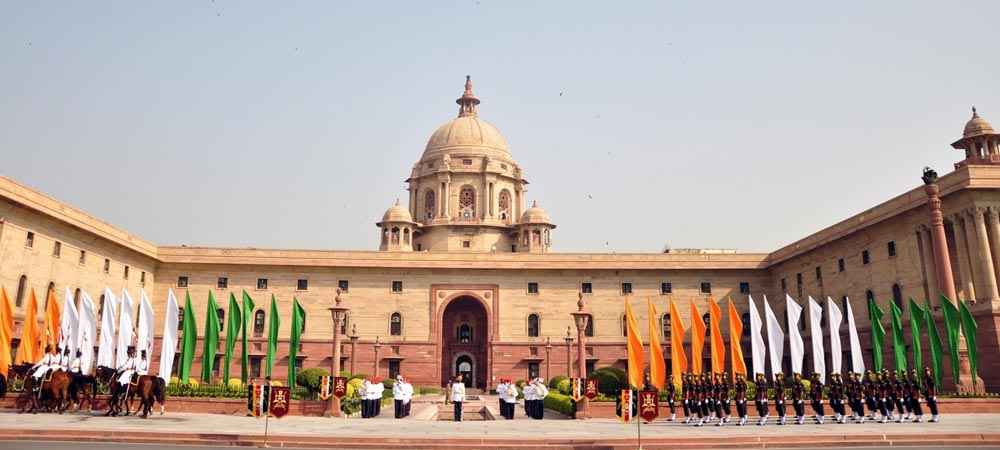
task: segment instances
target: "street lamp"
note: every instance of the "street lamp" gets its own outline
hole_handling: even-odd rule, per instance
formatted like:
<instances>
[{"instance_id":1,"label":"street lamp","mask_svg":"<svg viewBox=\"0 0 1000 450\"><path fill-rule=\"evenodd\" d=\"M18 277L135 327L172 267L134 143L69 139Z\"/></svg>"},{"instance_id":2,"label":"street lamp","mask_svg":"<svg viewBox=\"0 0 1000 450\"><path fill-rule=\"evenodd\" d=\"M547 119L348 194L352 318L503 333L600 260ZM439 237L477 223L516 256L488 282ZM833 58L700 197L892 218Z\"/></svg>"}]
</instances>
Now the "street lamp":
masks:
<instances>
[{"instance_id":1,"label":"street lamp","mask_svg":"<svg viewBox=\"0 0 1000 450\"><path fill-rule=\"evenodd\" d=\"M551 380L551 351L553 347L550 342L550 337L547 337L545 351L546 349L546 378L547 382Z\"/></svg>"},{"instance_id":2,"label":"street lamp","mask_svg":"<svg viewBox=\"0 0 1000 450\"><path fill-rule=\"evenodd\" d=\"M352 327L352 331L350 336L351 348L351 363L350 367L352 377L355 373L355 363L356 359L355 355L356 351L356 346L358 342L359 338L356 328L356 322Z\"/></svg>"},{"instance_id":3,"label":"street lamp","mask_svg":"<svg viewBox=\"0 0 1000 450\"><path fill-rule=\"evenodd\" d=\"M566 337L564 339L566 343L566 376L573 379L572 374L573 373L572 366L572 344L574 339L571 334L570 327L567 327Z\"/></svg>"},{"instance_id":4,"label":"street lamp","mask_svg":"<svg viewBox=\"0 0 1000 450\"><path fill-rule=\"evenodd\" d=\"M585 309L583 293L578 294L578 311L571 313L574 318L578 333L578 355L577 368L579 377L582 378L586 377L585 332L589 318L589 314ZM589 418L590 414L589 407L589 398L583 397L583 414L578 414L576 418L583 419Z\"/></svg>"},{"instance_id":5,"label":"street lamp","mask_svg":"<svg viewBox=\"0 0 1000 450\"><path fill-rule=\"evenodd\" d=\"M379 337L377 336L374 346L375 358L374 365L374 369L373 376L378 378L379 368L379 359L378 355L382 345L379 341Z\"/></svg>"},{"instance_id":6,"label":"street lamp","mask_svg":"<svg viewBox=\"0 0 1000 450\"><path fill-rule=\"evenodd\" d=\"M330 375L336 377L340 375L341 343L341 328L347 312L349 308L342 306L341 289L337 287L335 299L335 306L329 307L333 321L333 348ZM336 395L332 395L328 401L324 417L344 417L340 407L340 400Z\"/></svg>"}]
</instances>

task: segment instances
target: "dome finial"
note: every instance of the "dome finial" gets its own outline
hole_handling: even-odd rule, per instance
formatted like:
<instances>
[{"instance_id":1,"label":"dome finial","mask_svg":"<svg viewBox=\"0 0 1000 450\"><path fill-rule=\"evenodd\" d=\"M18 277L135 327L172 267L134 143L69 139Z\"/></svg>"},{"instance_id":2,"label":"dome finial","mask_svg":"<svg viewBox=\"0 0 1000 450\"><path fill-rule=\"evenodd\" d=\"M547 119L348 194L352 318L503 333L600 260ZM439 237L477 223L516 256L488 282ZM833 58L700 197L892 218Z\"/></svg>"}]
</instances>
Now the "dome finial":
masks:
<instances>
[{"instance_id":1,"label":"dome finial","mask_svg":"<svg viewBox=\"0 0 1000 450\"><path fill-rule=\"evenodd\" d=\"M979 117L977 111L977 110L975 106L972 107L973 114L973 118Z\"/></svg>"},{"instance_id":2,"label":"dome finial","mask_svg":"<svg viewBox=\"0 0 1000 450\"><path fill-rule=\"evenodd\" d=\"M476 107L480 102L480 100L476 98L472 91L471 76L467 75L466 79L465 90L461 98L457 99L456 101L460 106L459 117L470 115L477 115Z\"/></svg>"}]
</instances>

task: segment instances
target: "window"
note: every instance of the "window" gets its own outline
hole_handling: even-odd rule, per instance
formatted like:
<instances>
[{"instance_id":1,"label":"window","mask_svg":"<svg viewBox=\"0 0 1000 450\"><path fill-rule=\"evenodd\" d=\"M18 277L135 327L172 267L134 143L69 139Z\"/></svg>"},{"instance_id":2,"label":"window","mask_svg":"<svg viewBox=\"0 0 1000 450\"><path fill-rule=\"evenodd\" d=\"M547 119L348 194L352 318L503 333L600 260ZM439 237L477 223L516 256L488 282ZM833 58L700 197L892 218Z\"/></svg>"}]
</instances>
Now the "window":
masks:
<instances>
[{"instance_id":1,"label":"window","mask_svg":"<svg viewBox=\"0 0 1000 450\"><path fill-rule=\"evenodd\" d=\"M463 159L463 165L472 165L472 159Z\"/></svg>"},{"instance_id":2,"label":"window","mask_svg":"<svg viewBox=\"0 0 1000 450\"><path fill-rule=\"evenodd\" d=\"M527 293L530 294L538 294L539 292L538 287L538 283L536 282L530 282L528 283L527 284Z\"/></svg>"},{"instance_id":3,"label":"window","mask_svg":"<svg viewBox=\"0 0 1000 450\"><path fill-rule=\"evenodd\" d=\"M338 288L343 292L349 292L349 281L347 280L339 280L338 283Z\"/></svg>"},{"instance_id":4,"label":"window","mask_svg":"<svg viewBox=\"0 0 1000 450\"><path fill-rule=\"evenodd\" d=\"M103 272L105 273L109 273L110 265L110 260L107 258L104 259Z\"/></svg>"},{"instance_id":5,"label":"window","mask_svg":"<svg viewBox=\"0 0 1000 450\"><path fill-rule=\"evenodd\" d=\"M621 293L624 294L632 294L632 285L629 281L629 283L621 283Z\"/></svg>"},{"instance_id":6,"label":"window","mask_svg":"<svg viewBox=\"0 0 1000 450\"><path fill-rule=\"evenodd\" d=\"M803 284L803 280L802 275L801 273L797 273L796 276L797 285L800 286Z\"/></svg>"},{"instance_id":7,"label":"window","mask_svg":"<svg viewBox=\"0 0 1000 450\"><path fill-rule=\"evenodd\" d=\"M711 292L711 283L709 282L702 282L700 285L700 292L703 294L710 294Z\"/></svg>"},{"instance_id":8,"label":"window","mask_svg":"<svg viewBox=\"0 0 1000 450\"><path fill-rule=\"evenodd\" d=\"M123 277L124 279L128 279L129 275L129 266L125 265L123 271Z\"/></svg>"},{"instance_id":9,"label":"window","mask_svg":"<svg viewBox=\"0 0 1000 450\"><path fill-rule=\"evenodd\" d=\"M403 282L401 281L392 281L391 284L391 291L394 293L399 293L403 292Z\"/></svg>"},{"instance_id":10,"label":"window","mask_svg":"<svg viewBox=\"0 0 1000 450\"><path fill-rule=\"evenodd\" d=\"M228 287L228 278L226 277L219 277L217 280L217 289L227 289Z\"/></svg>"},{"instance_id":11,"label":"window","mask_svg":"<svg viewBox=\"0 0 1000 450\"><path fill-rule=\"evenodd\" d=\"M216 377L220 375L219 371L221 366L222 359L222 355L217 355L216 357L215 355L213 367L211 372L212 376Z\"/></svg>"},{"instance_id":12,"label":"window","mask_svg":"<svg viewBox=\"0 0 1000 450\"><path fill-rule=\"evenodd\" d=\"M34 232L33 232L28 231L27 234L25 243L25 247L29 248L33 248L33 245L35 236Z\"/></svg>"},{"instance_id":13,"label":"window","mask_svg":"<svg viewBox=\"0 0 1000 450\"><path fill-rule=\"evenodd\" d=\"M216 312L218 320L219 326L219 332L222 332L224 327L225 321L225 314L226 314L225 310L221 308L217 308Z\"/></svg>"},{"instance_id":14,"label":"window","mask_svg":"<svg viewBox=\"0 0 1000 450\"><path fill-rule=\"evenodd\" d=\"M299 291L307 291L308 289L308 280L306 279L298 279L297 282L297 288L295 288Z\"/></svg>"},{"instance_id":15,"label":"window","mask_svg":"<svg viewBox=\"0 0 1000 450\"><path fill-rule=\"evenodd\" d=\"M86 251L84 250L80 250L79 258L78 260L78 264L83 265L85 264L86 256Z\"/></svg>"},{"instance_id":16,"label":"window","mask_svg":"<svg viewBox=\"0 0 1000 450\"><path fill-rule=\"evenodd\" d=\"M817 281L821 286L822 282L822 270L820 266L816 266L818 267L815 267L815 277Z\"/></svg>"},{"instance_id":17,"label":"window","mask_svg":"<svg viewBox=\"0 0 1000 450\"><path fill-rule=\"evenodd\" d=\"M177 282L177 287L182 288L188 287L188 277L186 276L179 276Z\"/></svg>"},{"instance_id":18,"label":"window","mask_svg":"<svg viewBox=\"0 0 1000 450\"><path fill-rule=\"evenodd\" d=\"M250 376L258 379L261 375L261 363L262 357L250 357Z\"/></svg>"},{"instance_id":19,"label":"window","mask_svg":"<svg viewBox=\"0 0 1000 450\"><path fill-rule=\"evenodd\" d=\"M868 250L863 250L862 253L862 261L863 265L866 265L870 263L870 259L869 252Z\"/></svg>"},{"instance_id":20,"label":"window","mask_svg":"<svg viewBox=\"0 0 1000 450\"><path fill-rule=\"evenodd\" d=\"M459 210L462 216L466 218L472 217L476 215L475 206L475 199L476 193L473 187L466 185L461 188L459 194Z\"/></svg>"},{"instance_id":21,"label":"window","mask_svg":"<svg viewBox=\"0 0 1000 450\"><path fill-rule=\"evenodd\" d=\"M528 379L533 379L538 377L540 372L539 370L540 364L537 362L528 362Z\"/></svg>"},{"instance_id":22,"label":"window","mask_svg":"<svg viewBox=\"0 0 1000 450\"><path fill-rule=\"evenodd\" d=\"M594 337L594 323L593 316L589 314L586 315L587 323L585 328L584 333L586 337Z\"/></svg>"},{"instance_id":23,"label":"window","mask_svg":"<svg viewBox=\"0 0 1000 450\"><path fill-rule=\"evenodd\" d=\"M893 299L897 306L902 312L904 304L902 297L901 289L898 283L892 285Z\"/></svg>"},{"instance_id":24,"label":"window","mask_svg":"<svg viewBox=\"0 0 1000 450\"><path fill-rule=\"evenodd\" d=\"M787 285L786 280L787 279L783 278L781 280L781 287L782 291L787 291Z\"/></svg>"},{"instance_id":25,"label":"window","mask_svg":"<svg viewBox=\"0 0 1000 450\"><path fill-rule=\"evenodd\" d=\"M585 294L592 294L592 283L582 283L581 288L581 292Z\"/></svg>"},{"instance_id":26,"label":"window","mask_svg":"<svg viewBox=\"0 0 1000 450\"><path fill-rule=\"evenodd\" d=\"M100 318L103 316L104 305L105 301L106 298L104 294L102 294L99 300L99 303L97 317Z\"/></svg>"},{"instance_id":27,"label":"window","mask_svg":"<svg viewBox=\"0 0 1000 450\"><path fill-rule=\"evenodd\" d=\"M498 199L498 207L500 214L500 220L506 222L510 215L510 194L507 189L503 189L500 193Z\"/></svg>"},{"instance_id":28,"label":"window","mask_svg":"<svg viewBox=\"0 0 1000 450\"><path fill-rule=\"evenodd\" d=\"M838 261L838 271L840 272L844 272L845 270L845 260L842 258L841 257Z\"/></svg>"},{"instance_id":29,"label":"window","mask_svg":"<svg viewBox=\"0 0 1000 450\"><path fill-rule=\"evenodd\" d=\"M750 286L749 282L740 282L739 287L739 292L742 294L750 294Z\"/></svg>"},{"instance_id":30,"label":"window","mask_svg":"<svg viewBox=\"0 0 1000 450\"><path fill-rule=\"evenodd\" d=\"M621 329L622 336L627 336L627 316L623 314L620 319Z\"/></svg>"},{"instance_id":31,"label":"window","mask_svg":"<svg viewBox=\"0 0 1000 450\"><path fill-rule=\"evenodd\" d=\"M663 337L668 338L670 337L671 325L671 317L669 313L662 315L661 321L661 325Z\"/></svg>"},{"instance_id":32,"label":"window","mask_svg":"<svg viewBox=\"0 0 1000 450\"><path fill-rule=\"evenodd\" d=\"M896 255L896 249L894 241L889 241L887 244L887 248L888 256L891 257L895 257Z\"/></svg>"},{"instance_id":33,"label":"window","mask_svg":"<svg viewBox=\"0 0 1000 450\"><path fill-rule=\"evenodd\" d=\"M56 240L53 247L53 251L52 256L57 258L60 257L61 251L61 242L57 241Z\"/></svg>"},{"instance_id":34,"label":"window","mask_svg":"<svg viewBox=\"0 0 1000 450\"><path fill-rule=\"evenodd\" d=\"M529 337L539 337L539 316L536 314L529 314L527 320L527 333Z\"/></svg>"},{"instance_id":35,"label":"window","mask_svg":"<svg viewBox=\"0 0 1000 450\"><path fill-rule=\"evenodd\" d=\"M750 329L750 313L745 313L741 315L742 330L742 336L748 336Z\"/></svg>"},{"instance_id":36,"label":"window","mask_svg":"<svg viewBox=\"0 0 1000 450\"><path fill-rule=\"evenodd\" d=\"M710 325L710 315L709 313L705 313L702 318L705 325Z\"/></svg>"},{"instance_id":37,"label":"window","mask_svg":"<svg viewBox=\"0 0 1000 450\"><path fill-rule=\"evenodd\" d=\"M307 316L306 311L303 311L302 320L302 332L304 333L306 329L306 328L307 320L306 322ZM301 345L300 343L300 349L299 349L301 352ZM345 316L345 323L346 321L346 314ZM341 333L345 335L347 334L345 333Z\"/></svg>"},{"instance_id":38,"label":"window","mask_svg":"<svg viewBox=\"0 0 1000 450\"><path fill-rule=\"evenodd\" d=\"M393 312L390 317L390 334L393 336L400 336L402 328L402 315L398 312Z\"/></svg>"},{"instance_id":39,"label":"window","mask_svg":"<svg viewBox=\"0 0 1000 450\"><path fill-rule=\"evenodd\" d=\"M253 331L255 337L263 336L265 321L265 314L262 309L258 309L254 314Z\"/></svg>"},{"instance_id":40,"label":"window","mask_svg":"<svg viewBox=\"0 0 1000 450\"><path fill-rule=\"evenodd\" d=\"M668 282L662 282L661 285L661 295L670 294L672 293L672 283Z\"/></svg>"},{"instance_id":41,"label":"window","mask_svg":"<svg viewBox=\"0 0 1000 450\"><path fill-rule=\"evenodd\" d=\"M178 317L177 328L178 332L183 330L185 309L183 307L179 307L181 308L178 308Z\"/></svg>"},{"instance_id":42,"label":"window","mask_svg":"<svg viewBox=\"0 0 1000 450\"><path fill-rule=\"evenodd\" d=\"M465 248L471 248L471 241L465 240L463 240L462 243L462 247Z\"/></svg>"},{"instance_id":43,"label":"window","mask_svg":"<svg viewBox=\"0 0 1000 450\"><path fill-rule=\"evenodd\" d=\"M140 276L140 282L141 284L145 284L146 280L146 273L145 271L141 271Z\"/></svg>"},{"instance_id":44,"label":"window","mask_svg":"<svg viewBox=\"0 0 1000 450\"><path fill-rule=\"evenodd\" d=\"M425 194L425 203L424 207L425 213L425 217L428 219L433 219L435 214L435 194L432 189L428 189Z\"/></svg>"},{"instance_id":45,"label":"window","mask_svg":"<svg viewBox=\"0 0 1000 450\"><path fill-rule=\"evenodd\" d=\"M256 289L259 290L266 290L268 287L268 280L265 278L258 278L257 280Z\"/></svg>"},{"instance_id":46,"label":"window","mask_svg":"<svg viewBox=\"0 0 1000 450\"><path fill-rule=\"evenodd\" d=\"M15 300L15 306L18 307L22 306L23 301L27 288L27 279L26 275L22 275L19 280Z\"/></svg>"}]
</instances>

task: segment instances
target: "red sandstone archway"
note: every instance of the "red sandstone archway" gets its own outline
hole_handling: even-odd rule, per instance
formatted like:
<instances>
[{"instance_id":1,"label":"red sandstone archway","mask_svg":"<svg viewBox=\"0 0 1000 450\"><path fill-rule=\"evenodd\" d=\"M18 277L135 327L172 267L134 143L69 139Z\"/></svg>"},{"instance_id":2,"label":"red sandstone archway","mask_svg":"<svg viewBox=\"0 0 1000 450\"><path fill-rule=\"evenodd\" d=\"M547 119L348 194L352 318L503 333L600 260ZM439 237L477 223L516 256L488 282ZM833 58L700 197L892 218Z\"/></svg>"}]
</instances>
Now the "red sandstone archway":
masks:
<instances>
[{"instance_id":1,"label":"red sandstone archway","mask_svg":"<svg viewBox=\"0 0 1000 450\"><path fill-rule=\"evenodd\" d=\"M490 327L489 312L483 300L466 294L450 299L444 307L441 314L439 335L441 339L441 377L443 382L457 375L461 369L464 373L471 364L471 379L463 380L467 387L483 388L487 385Z\"/></svg>"}]
</instances>

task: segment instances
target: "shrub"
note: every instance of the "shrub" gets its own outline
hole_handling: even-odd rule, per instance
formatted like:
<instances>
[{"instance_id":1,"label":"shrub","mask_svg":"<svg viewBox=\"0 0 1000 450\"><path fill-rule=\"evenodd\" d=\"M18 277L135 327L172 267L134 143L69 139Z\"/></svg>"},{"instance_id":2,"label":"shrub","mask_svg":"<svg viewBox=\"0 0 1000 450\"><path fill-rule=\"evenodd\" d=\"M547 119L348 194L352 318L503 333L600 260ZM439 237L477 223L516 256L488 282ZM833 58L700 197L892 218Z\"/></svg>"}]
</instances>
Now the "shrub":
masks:
<instances>
[{"instance_id":1,"label":"shrub","mask_svg":"<svg viewBox=\"0 0 1000 450\"><path fill-rule=\"evenodd\" d=\"M526 381L522 379L516 381L515 384L518 388L520 390L522 390L526 384Z\"/></svg>"},{"instance_id":2,"label":"shrub","mask_svg":"<svg viewBox=\"0 0 1000 450\"><path fill-rule=\"evenodd\" d=\"M358 392L361 386L362 379L355 378L348 381L346 397L349 398L354 398L359 396Z\"/></svg>"},{"instance_id":3,"label":"shrub","mask_svg":"<svg viewBox=\"0 0 1000 450\"><path fill-rule=\"evenodd\" d=\"M421 387L416 389L418 395L440 394L440 389L435 387Z\"/></svg>"},{"instance_id":4,"label":"shrub","mask_svg":"<svg viewBox=\"0 0 1000 450\"><path fill-rule=\"evenodd\" d=\"M171 384L175 385L179 383L179 377L177 376L171 376L169 380L169 384Z\"/></svg>"},{"instance_id":5,"label":"shrub","mask_svg":"<svg viewBox=\"0 0 1000 450\"><path fill-rule=\"evenodd\" d=\"M598 379L599 389L603 392L616 392L625 389L627 376L623 370L612 367L606 367L595 370L588 378Z\"/></svg>"},{"instance_id":6,"label":"shrub","mask_svg":"<svg viewBox=\"0 0 1000 450\"><path fill-rule=\"evenodd\" d=\"M561 381L569 379L568 378L568 377L564 375L556 375L550 379L548 388L553 389L558 389L558 387Z\"/></svg>"},{"instance_id":7,"label":"shrub","mask_svg":"<svg viewBox=\"0 0 1000 450\"><path fill-rule=\"evenodd\" d=\"M283 383L277 380L272 380L271 385L272 386L283 386Z\"/></svg>"},{"instance_id":8,"label":"shrub","mask_svg":"<svg viewBox=\"0 0 1000 450\"><path fill-rule=\"evenodd\" d=\"M339 375L339 377L350 379L351 378L351 374L347 371L341 371Z\"/></svg>"},{"instance_id":9,"label":"shrub","mask_svg":"<svg viewBox=\"0 0 1000 450\"><path fill-rule=\"evenodd\" d=\"M560 394L564 395L571 396L572 392L571 393L572 387L572 381L569 379L564 377L558 384L555 388L558 392Z\"/></svg>"},{"instance_id":10,"label":"shrub","mask_svg":"<svg viewBox=\"0 0 1000 450\"><path fill-rule=\"evenodd\" d=\"M385 389L385 390L382 392L391 394L393 388L396 381L397 380L390 378L388 378L384 380L383 379L382 384Z\"/></svg>"},{"instance_id":11,"label":"shrub","mask_svg":"<svg viewBox=\"0 0 1000 450\"><path fill-rule=\"evenodd\" d=\"M241 391L245 388L241 380L237 378L231 378L227 383L227 388L232 391Z\"/></svg>"},{"instance_id":12,"label":"shrub","mask_svg":"<svg viewBox=\"0 0 1000 450\"><path fill-rule=\"evenodd\" d=\"M296 374L295 384L308 389L310 393L318 393L320 389L320 385L321 377L330 375L330 372L322 368L315 367L317 368L304 369Z\"/></svg>"},{"instance_id":13,"label":"shrub","mask_svg":"<svg viewBox=\"0 0 1000 450\"><path fill-rule=\"evenodd\" d=\"M197 388L200 384L198 379L191 377L189 377L187 382L186 384L194 388Z\"/></svg>"},{"instance_id":14,"label":"shrub","mask_svg":"<svg viewBox=\"0 0 1000 450\"><path fill-rule=\"evenodd\" d=\"M550 392L544 399L544 407L556 411L565 415L572 416L575 410L575 403L570 396Z\"/></svg>"}]
</instances>

